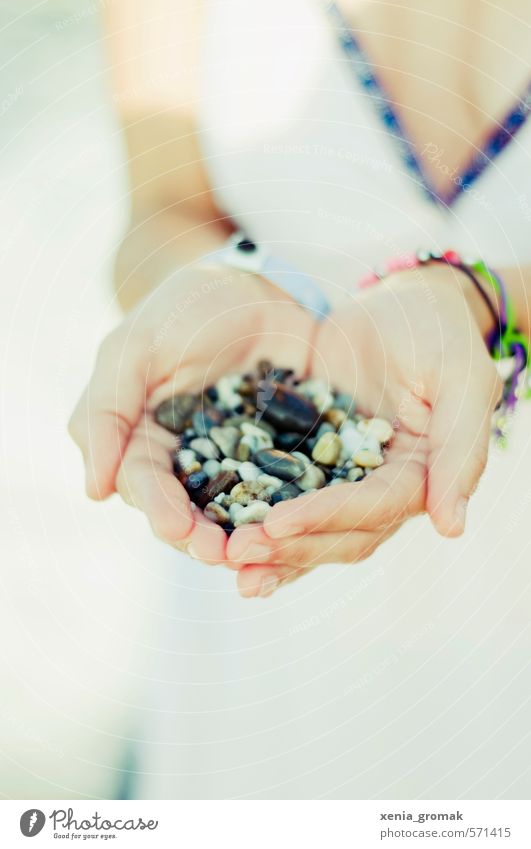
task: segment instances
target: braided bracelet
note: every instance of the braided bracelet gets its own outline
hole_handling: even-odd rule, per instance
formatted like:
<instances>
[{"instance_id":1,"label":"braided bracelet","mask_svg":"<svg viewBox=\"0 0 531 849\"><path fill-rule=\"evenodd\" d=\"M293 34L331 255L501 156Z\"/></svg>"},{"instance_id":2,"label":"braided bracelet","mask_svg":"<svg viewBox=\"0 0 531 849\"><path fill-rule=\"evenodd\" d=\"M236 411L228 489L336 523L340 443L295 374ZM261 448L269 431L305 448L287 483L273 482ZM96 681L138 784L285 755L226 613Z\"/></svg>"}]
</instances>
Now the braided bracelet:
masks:
<instances>
[{"instance_id":1,"label":"braided bracelet","mask_svg":"<svg viewBox=\"0 0 531 849\"><path fill-rule=\"evenodd\" d=\"M468 277L482 298L490 313L493 320L494 327L485 340L490 354L497 361L509 358L513 360L513 367L505 380L501 401L497 409L493 432L500 445L506 445L507 430L509 419L514 411L520 392L522 374L528 366L530 358L529 343L525 336L517 330L514 311L503 282L500 276L487 267L484 261L480 259L469 261L462 258L456 251L448 250L442 253L431 251L421 251L396 257L387 261L383 272L374 271L359 280L359 287L363 289L373 285L392 273L416 268L434 263L447 264L459 270ZM495 295L495 303L491 300L483 284L487 284L487 289ZM530 396L531 392L528 388L526 395Z\"/></svg>"}]
</instances>

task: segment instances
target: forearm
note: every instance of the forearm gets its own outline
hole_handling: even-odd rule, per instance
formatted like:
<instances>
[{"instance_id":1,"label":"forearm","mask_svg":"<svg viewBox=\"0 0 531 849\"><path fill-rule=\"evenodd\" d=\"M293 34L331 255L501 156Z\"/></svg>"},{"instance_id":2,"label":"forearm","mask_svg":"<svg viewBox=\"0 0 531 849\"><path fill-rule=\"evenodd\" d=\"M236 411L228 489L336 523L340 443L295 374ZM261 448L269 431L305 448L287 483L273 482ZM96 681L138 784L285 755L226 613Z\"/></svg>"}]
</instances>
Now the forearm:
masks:
<instances>
[{"instance_id":1,"label":"forearm","mask_svg":"<svg viewBox=\"0 0 531 849\"><path fill-rule=\"evenodd\" d=\"M202 220L190 210L184 208L181 210L161 210L136 216L123 240L116 258L114 280L118 300L123 310L128 311L149 292L156 288L166 277L177 269L184 267L205 254L220 247L234 228L228 219L209 221Z\"/></svg>"}]
</instances>

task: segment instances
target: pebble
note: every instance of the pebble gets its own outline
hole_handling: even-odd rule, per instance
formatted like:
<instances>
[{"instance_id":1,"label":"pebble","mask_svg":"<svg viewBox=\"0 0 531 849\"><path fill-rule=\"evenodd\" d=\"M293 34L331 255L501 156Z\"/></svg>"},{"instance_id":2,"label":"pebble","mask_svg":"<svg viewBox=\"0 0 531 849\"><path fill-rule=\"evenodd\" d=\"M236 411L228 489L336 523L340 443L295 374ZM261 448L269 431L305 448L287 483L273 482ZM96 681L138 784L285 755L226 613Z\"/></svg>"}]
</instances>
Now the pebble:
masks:
<instances>
[{"instance_id":1,"label":"pebble","mask_svg":"<svg viewBox=\"0 0 531 849\"><path fill-rule=\"evenodd\" d=\"M350 482L354 482L359 480L364 477L364 470L359 467L355 467L348 470L347 479Z\"/></svg>"},{"instance_id":2,"label":"pebble","mask_svg":"<svg viewBox=\"0 0 531 849\"><path fill-rule=\"evenodd\" d=\"M347 417L347 413L343 410L338 408L332 408L328 409L324 415L326 422L330 423L336 431L338 430L345 421Z\"/></svg>"},{"instance_id":3,"label":"pebble","mask_svg":"<svg viewBox=\"0 0 531 849\"><path fill-rule=\"evenodd\" d=\"M205 437L197 437L199 438L192 439L190 443L190 448L207 460L217 459L219 455L219 450L212 440Z\"/></svg>"},{"instance_id":4,"label":"pebble","mask_svg":"<svg viewBox=\"0 0 531 849\"><path fill-rule=\"evenodd\" d=\"M208 436L210 429L214 426L219 426L224 422L225 415L222 411L210 406L206 406L195 412L192 418L192 424L195 434L199 437L204 437Z\"/></svg>"},{"instance_id":5,"label":"pebble","mask_svg":"<svg viewBox=\"0 0 531 849\"><path fill-rule=\"evenodd\" d=\"M241 405L243 400L241 395L236 391L240 385L242 378L238 375L228 375L223 377L216 383L216 387L218 398L218 402L223 406L232 410L237 408Z\"/></svg>"},{"instance_id":6,"label":"pebble","mask_svg":"<svg viewBox=\"0 0 531 849\"><path fill-rule=\"evenodd\" d=\"M201 465L198 460L196 453L190 449L179 449L174 454L174 463L183 471L187 474L190 474L198 471L201 469Z\"/></svg>"},{"instance_id":7,"label":"pebble","mask_svg":"<svg viewBox=\"0 0 531 849\"><path fill-rule=\"evenodd\" d=\"M258 407L266 421L272 424L279 430L292 431L306 434L313 430L319 420L319 412L313 403L307 398L282 384L269 383L271 384L262 384L262 406Z\"/></svg>"},{"instance_id":8,"label":"pebble","mask_svg":"<svg viewBox=\"0 0 531 849\"><path fill-rule=\"evenodd\" d=\"M226 494L230 492L237 483L239 479L236 473L231 471L220 471L214 478L208 479L200 494L194 499L199 506L203 507L222 493Z\"/></svg>"},{"instance_id":9,"label":"pebble","mask_svg":"<svg viewBox=\"0 0 531 849\"><path fill-rule=\"evenodd\" d=\"M241 464L242 463L238 460L230 458L224 458L221 462L221 469L224 471L238 471Z\"/></svg>"},{"instance_id":10,"label":"pebble","mask_svg":"<svg viewBox=\"0 0 531 849\"><path fill-rule=\"evenodd\" d=\"M297 480L297 485L301 490L306 492L310 490L323 488L326 482L326 477L324 472L319 466L313 465L309 465L305 470L304 474L299 478Z\"/></svg>"},{"instance_id":11,"label":"pebble","mask_svg":"<svg viewBox=\"0 0 531 849\"><path fill-rule=\"evenodd\" d=\"M230 496L233 502L246 506L256 500L265 501L269 501L269 494L264 486L256 481L244 481L235 485L230 491Z\"/></svg>"},{"instance_id":12,"label":"pebble","mask_svg":"<svg viewBox=\"0 0 531 849\"><path fill-rule=\"evenodd\" d=\"M334 432L325 432L320 437L312 452L312 458L316 461L328 466L334 466L339 459L343 446L342 441L338 435Z\"/></svg>"},{"instance_id":13,"label":"pebble","mask_svg":"<svg viewBox=\"0 0 531 849\"><path fill-rule=\"evenodd\" d=\"M311 459L305 454L299 451L293 451L292 453L291 451L291 456L295 457L301 461L305 468L311 465Z\"/></svg>"},{"instance_id":14,"label":"pebble","mask_svg":"<svg viewBox=\"0 0 531 849\"><path fill-rule=\"evenodd\" d=\"M234 523L235 527L239 527L247 524L263 522L267 514L270 509L270 505L265 501L257 500L245 507L238 513Z\"/></svg>"},{"instance_id":15,"label":"pebble","mask_svg":"<svg viewBox=\"0 0 531 849\"><path fill-rule=\"evenodd\" d=\"M241 511L245 509L243 505L236 502L232 502L229 507L229 513L231 521L234 522Z\"/></svg>"},{"instance_id":16,"label":"pebble","mask_svg":"<svg viewBox=\"0 0 531 849\"><path fill-rule=\"evenodd\" d=\"M238 428L230 426L224 427L218 427L216 426L211 428L209 434L210 438L219 448L225 457L236 459L236 452L240 439L240 432Z\"/></svg>"},{"instance_id":17,"label":"pebble","mask_svg":"<svg viewBox=\"0 0 531 849\"><path fill-rule=\"evenodd\" d=\"M354 453L364 447L364 436L357 428L354 422L347 420L340 429L339 434L342 444L342 448L340 456L340 461L343 462L351 458Z\"/></svg>"},{"instance_id":18,"label":"pebble","mask_svg":"<svg viewBox=\"0 0 531 849\"><path fill-rule=\"evenodd\" d=\"M290 500L297 497L301 494L301 489L296 485L292 483L284 483L281 488L272 493L270 501L272 505L286 500Z\"/></svg>"},{"instance_id":19,"label":"pebble","mask_svg":"<svg viewBox=\"0 0 531 849\"><path fill-rule=\"evenodd\" d=\"M183 394L174 396L164 401L156 408L154 416L157 423L174 433L179 434L191 425L193 413L197 408L198 401L197 396L190 394Z\"/></svg>"},{"instance_id":20,"label":"pebble","mask_svg":"<svg viewBox=\"0 0 531 849\"><path fill-rule=\"evenodd\" d=\"M283 450L289 453L294 453L296 449L301 448L304 442L304 438L298 433L289 432L285 433L280 433L275 436L275 447L281 450Z\"/></svg>"},{"instance_id":21,"label":"pebble","mask_svg":"<svg viewBox=\"0 0 531 849\"><path fill-rule=\"evenodd\" d=\"M329 432L334 433L336 432L336 428L330 423L325 421L319 427L316 433L317 440L321 438L320 437Z\"/></svg>"},{"instance_id":22,"label":"pebble","mask_svg":"<svg viewBox=\"0 0 531 849\"><path fill-rule=\"evenodd\" d=\"M230 513L220 504L214 501L210 501L204 509L204 514L206 518L211 520L218 524L223 525L231 521Z\"/></svg>"},{"instance_id":23,"label":"pebble","mask_svg":"<svg viewBox=\"0 0 531 849\"><path fill-rule=\"evenodd\" d=\"M208 476L202 471L197 471L189 475L184 485L191 498L197 503L200 495L204 490L206 485L209 481ZM211 500L209 497L207 503Z\"/></svg>"},{"instance_id":24,"label":"pebble","mask_svg":"<svg viewBox=\"0 0 531 849\"><path fill-rule=\"evenodd\" d=\"M241 425L241 430L244 435L242 438L241 442L249 447L250 451L254 454L256 451L273 447L273 440L270 434L263 429L249 422L243 422Z\"/></svg>"},{"instance_id":25,"label":"pebble","mask_svg":"<svg viewBox=\"0 0 531 849\"><path fill-rule=\"evenodd\" d=\"M207 474L209 478L213 478L219 473L221 469L221 465L219 461L214 459L206 461L203 465L203 471Z\"/></svg>"},{"instance_id":26,"label":"pebble","mask_svg":"<svg viewBox=\"0 0 531 849\"><path fill-rule=\"evenodd\" d=\"M266 449L257 452L253 458L256 464L266 472L284 480L292 480L298 477L304 472L304 466L301 461L289 454L276 449Z\"/></svg>"},{"instance_id":27,"label":"pebble","mask_svg":"<svg viewBox=\"0 0 531 849\"><path fill-rule=\"evenodd\" d=\"M365 468L376 468L382 465L384 461L383 455L366 449L361 449L353 454L352 459L356 465Z\"/></svg>"},{"instance_id":28,"label":"pebble","mask_svg":"<svg viewBox=\"0 0 531 849\"><path fill-rule=\"evenodd\" d=\"M266 474L260 474L257 479L257 482L268 489L274 491L278 490L283 484L283 481L278 477Z\"/></svg>"},{"instance_id":29,"label":"pebble","mask_svg":"<svg viewBox=\"0 0 531 849\"><path fill-rule=\"evenodd\" d=\"M390 423L380 417L366 418L357 413L354 400L349 393L334 393L324 381L312 379L299 381L292 370L277 368L264 361L246 375L227 374L201 394L186 393L166 400L155 409L155 420L178 437L172 455L175 473L190 495L192 509L201 509L229 535L237 526L262 521L272 505L339 483L361 481L384 463L383 448L393 437L393 429Z\"/></svg>"},{"instance_id":30,"label":"pebble","mask_svg":"<svg viewBox=\"0 0 531 849\"><path fill-rule=\"evenodd\" d=\"M240 477L244 481L253 481L257 479L260 473L259 469L254 463L250 462L242 462L239 466L237 470Z\"/></svg>"},{"instance_id":31,"label":"pebble","mask_svg":"<svg viewBox=\"0 0 531 849\"><path fill-rule=\"evenodd\" d=\"M374 418L372 419L363 419L358 422L358 430L363 433L374 437L381 444L386 444L392 438L393 432L393 428L389 422L380 418Z\"/></svg>"}]
</instances>

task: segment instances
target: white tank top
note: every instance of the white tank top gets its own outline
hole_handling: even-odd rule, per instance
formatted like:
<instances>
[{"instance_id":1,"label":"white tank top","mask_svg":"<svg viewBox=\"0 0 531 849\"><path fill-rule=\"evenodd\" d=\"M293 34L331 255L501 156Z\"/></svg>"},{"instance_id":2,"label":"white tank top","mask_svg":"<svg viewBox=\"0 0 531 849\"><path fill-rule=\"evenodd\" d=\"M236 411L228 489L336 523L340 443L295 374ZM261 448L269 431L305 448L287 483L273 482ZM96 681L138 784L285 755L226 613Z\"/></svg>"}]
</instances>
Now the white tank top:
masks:
<instances>
[{"instance_id":1,"label":"white tank top","mask_svg":"<svg viewBox=\"0 0 531 849\"><path fill-rule=\"evenodd\" d=\"M387 257L419 248L454 248L470 255L481 255L494 266L531 262L531 121L527 122L466 192L462 192L450 208L429 199L416 175L407 168L373 101L357 78L339 41L338 32L319 0L270 0L250 5L248 0L208 0L206 17L200 121L201 138L211 182L220 206L253 238L334 288L354 286L358 278Z\"/></svg>"}]
</instances>

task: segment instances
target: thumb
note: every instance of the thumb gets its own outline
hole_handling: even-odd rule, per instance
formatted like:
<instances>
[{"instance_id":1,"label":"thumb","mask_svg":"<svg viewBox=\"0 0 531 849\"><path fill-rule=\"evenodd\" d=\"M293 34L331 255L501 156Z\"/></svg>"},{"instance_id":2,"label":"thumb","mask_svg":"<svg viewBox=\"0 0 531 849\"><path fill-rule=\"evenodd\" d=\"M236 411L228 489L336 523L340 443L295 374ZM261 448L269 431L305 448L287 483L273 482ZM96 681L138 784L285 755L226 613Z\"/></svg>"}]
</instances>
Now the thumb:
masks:
<instances>
[{"instance_id":1,"label":"thumb","mask_svg":"<svg viewBox=\"0 0 531 849\"><path fill-rule=\"evenodd\" d=\"M464 530L468 501L485 469L490 439L492 414L501 396L502 383L490 358L482 352L481 363L471 365L468 379L463 386L462 368L453 370L453 374L448 374L433 401L429 432L428 486L427 509L434 525L441 535L451 537L459 536Z\"/></svg>"}]
</instances>

